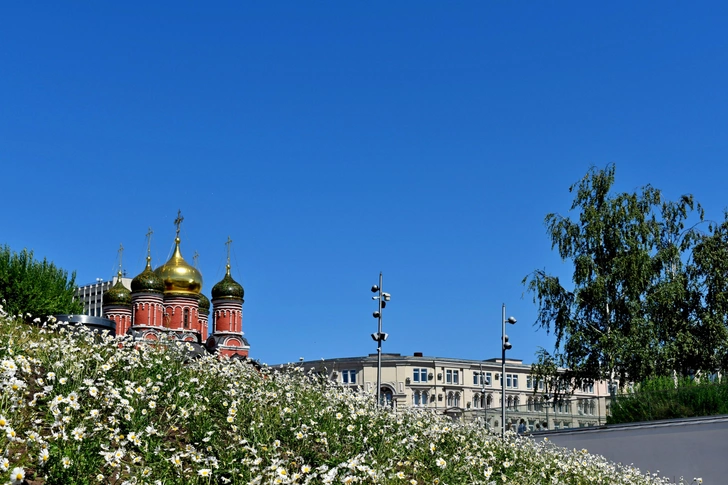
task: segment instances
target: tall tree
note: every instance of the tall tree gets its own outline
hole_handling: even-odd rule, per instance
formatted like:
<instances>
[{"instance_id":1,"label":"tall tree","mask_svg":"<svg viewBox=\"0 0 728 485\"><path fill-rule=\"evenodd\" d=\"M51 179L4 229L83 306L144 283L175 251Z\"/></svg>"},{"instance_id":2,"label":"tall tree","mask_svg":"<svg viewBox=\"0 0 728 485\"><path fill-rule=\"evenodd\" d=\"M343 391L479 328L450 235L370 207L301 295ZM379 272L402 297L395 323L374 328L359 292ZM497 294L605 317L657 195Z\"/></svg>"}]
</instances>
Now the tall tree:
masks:
<instances>
[{"instance_id":1,"label":"tall tree","mask_svg":"<svg viewBox=\"0 0 728 485\"><path fill-rule=\"evenodd\" d=\"M701 236L693 226L685 228L689 221L703 221L703 210L688 194L675 201L664 201L661 192L649 185L633 193L612 193L615 168L611 165L602 170L593 168L578 182L568 189L575 195L570 209L576 213L574 219L553 213L546 215L545 222L552 244L563 260L573 263L572 283L569 290L556 277L538 269L522 280L538 305L537 325L555 333L556 342L553 359L568 370L561 377L577 384L596 380L636 381L674 368L687 371L704 362L709 353L697 345L701 295L695 274L688 269L691 251Z\"/></svg>"},{"instance_id":2,"label":"tall tree","mask_svg":"<svg viewBox=\"0 0 728 485\"><path fill-rule=\"evenodd\" d=\"M21 314L44 318L50 315L79 313L83 312L83 305L78 301L74 301L75 285L75 272L69 278L68 273L47 260L38 261L33 257L33 252L25 249L18 253L13 252L8 246L1 246L0 251L0 299L6 312L13 315Z\"/></svg>"}]
</instances>

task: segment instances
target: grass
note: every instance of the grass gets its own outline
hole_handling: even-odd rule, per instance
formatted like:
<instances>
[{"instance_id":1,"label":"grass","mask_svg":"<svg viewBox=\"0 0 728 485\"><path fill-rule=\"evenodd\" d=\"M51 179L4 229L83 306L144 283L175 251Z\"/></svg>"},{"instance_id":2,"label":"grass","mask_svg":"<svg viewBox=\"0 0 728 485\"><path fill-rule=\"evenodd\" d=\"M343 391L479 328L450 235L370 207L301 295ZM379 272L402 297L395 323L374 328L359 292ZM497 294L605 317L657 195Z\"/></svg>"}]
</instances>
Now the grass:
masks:
<instances>
[{"instance_id":1,"label":"grass","mask_svg":"<svg viewBox=\"0 0 728 485\"><path fill-rule=\"evenodd\" d=\"M610 484L660 484L672 482L632 468L616 465L583 450L564 450L542 441L510 435L504 440L474 425L457 423L427 411L393 411L378 407L373 396L343 388L293 367L283 373L210 356L186 362L177 342L142 345L123 338L100 337L88 332L72 332L61 322L28 326L16 317L6 315L0 310L0 483L61 484L387 484Z\"/></svg>"}]
</instances>

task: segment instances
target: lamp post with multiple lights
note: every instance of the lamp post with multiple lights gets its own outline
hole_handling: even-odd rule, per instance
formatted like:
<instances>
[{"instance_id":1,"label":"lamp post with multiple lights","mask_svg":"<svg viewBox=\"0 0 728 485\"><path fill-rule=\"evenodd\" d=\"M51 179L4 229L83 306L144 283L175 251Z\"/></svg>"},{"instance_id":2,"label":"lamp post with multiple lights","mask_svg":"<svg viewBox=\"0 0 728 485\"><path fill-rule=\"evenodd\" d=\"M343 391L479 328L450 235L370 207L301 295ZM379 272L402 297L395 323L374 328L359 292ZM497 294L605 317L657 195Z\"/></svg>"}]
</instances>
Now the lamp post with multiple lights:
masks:
<instances>
[{"instance_id":1,"label":"lamp post with multiple lights","mask_svg":"<svg viewBox=\"0 0 728 485\"><path fill-rule=\"evenodd\" d=\"M378 358L377 365L377 389L376 396L378 404L382 404L381 399L381 378L382 342L388 338L388 334L382 332L382 311L385 307L387 302L391 300L391 295L382 291L382 273L380 272L378 285L373 285L371 291L378 294L371 299L378 301L378 309L373 313L373 317L378 320L378 329L376 333L371 334L371 336L377 343L377 354Z\"/></svg>"},{"instance_id":2,"label":"lamp post with multiple lights","mask_svg":"<svg viewBox=\"0 0 728 485\"><path fill-rule=\"evenodd\" d=\"M510 343L505 331L506 326L506 322L510 324L515 324L517 320L512 316L506 320L506 306L504 302L502 306L502 362L501 383L502 391L501 395L502 425L502 437L505 438L506 422L505 424L506 416L506 393L505 388L506 354L506 350L510 350L513 346Z\"/></svg>"}]
</instances>

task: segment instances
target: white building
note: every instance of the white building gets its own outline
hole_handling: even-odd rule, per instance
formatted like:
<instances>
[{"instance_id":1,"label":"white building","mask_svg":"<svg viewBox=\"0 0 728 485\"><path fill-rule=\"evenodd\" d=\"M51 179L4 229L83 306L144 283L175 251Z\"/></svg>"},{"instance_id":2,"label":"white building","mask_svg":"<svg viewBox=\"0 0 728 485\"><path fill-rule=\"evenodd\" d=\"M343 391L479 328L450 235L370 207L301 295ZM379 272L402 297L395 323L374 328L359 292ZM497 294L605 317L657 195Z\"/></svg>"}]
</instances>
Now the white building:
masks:
<instances>
[{"instance_id":1,"label":"white building","mask_svg":"<svg viewBox=\"0 0 728 485\"><path fill-rule=\"evenodd\" d=\"M106 281L99 279L94 283L76 288L75 299L83 302L84 308L84 314L91 316L103 317L103 294L115 284L118 278L116 275L112 280ZM131 290L131 284L132 278L128 278L122 277L121 282L127 289Z\"/></svg>"},{"instance_id":2,"label":"white building","mask_svg":"<svg viewBox=\"0 0 728 485\"><path fill-rule=\"evenodd\" d=\"M418 407L449 415L455 419L486 421L494 430L501 426L501 359L473 360L424 356L417 352L412 355L382 354L382 375L381 392L382 400L395 408ZM523 418L531 430L546 422L549 429L593 426L606 423L609 396L606 383L600 382L569 392L556 400L546 394L542 382L535 382L531 375L531 366L519 360L506 359L505 386L507 423L519 422ZM376 394L377 370L377 353L362 357L340 358L300 362L302 367L325 375L342 385Z\"/></svg>"}]
</instances>

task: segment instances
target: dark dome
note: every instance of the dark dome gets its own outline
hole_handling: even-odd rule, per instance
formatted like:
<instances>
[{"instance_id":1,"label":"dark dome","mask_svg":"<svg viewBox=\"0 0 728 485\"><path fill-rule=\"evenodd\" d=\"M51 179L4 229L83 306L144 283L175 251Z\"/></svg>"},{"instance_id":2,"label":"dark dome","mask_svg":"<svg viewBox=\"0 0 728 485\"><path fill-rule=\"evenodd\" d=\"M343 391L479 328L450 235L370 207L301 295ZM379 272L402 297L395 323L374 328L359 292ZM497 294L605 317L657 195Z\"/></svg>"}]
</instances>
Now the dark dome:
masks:
<instances>
[{"instance_id":1,"label":"dark dome","mask_svg":"<svg viewBox=\"0 0 728 485\"><path fill-rule=\"evenodd\" d=\"M147 292L163 293L165 288L163 280L151 270L151 258L147 256L147 264L143 272L134 278L131 283L132 293Z\"/></svg>"},{"instance_id":2,"label":"dark dome","mask_svg":"<svg viewBox=\"0 0 728 485\"><path fill-rule=\"evenodd\" d=\"M125 287L122 283L121 273L119 273L116 284L113 286L103 294L103 302L104 306L109 305L118 305L129 306L132 304L130 290Z\"/></svg>"},{"instance_id":3,"label":"dark dome","mask_svg":"<svg viewBox=\"0 0 728 485\"><path fill-rule=\"evenodd\" d=\"M198 298L199 300L199 313L207 315L209 314L211 303L210 305L210 301L204 294L200 293Z\"/></svg>"},{"instance_id":4,"label":"dark dome","mask_svg":"<svg viewBox=\"0 0 728 485\"><path fill-rule=\"evenodd\" d=\"M226 276L212 288L211 293L213 300L218 299L228 299L243 300L244 292L243 286L233 280L230 274L230 268L228 264Z\"/></svg>"}]
</instances>

